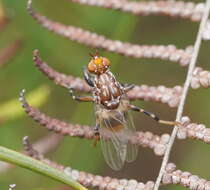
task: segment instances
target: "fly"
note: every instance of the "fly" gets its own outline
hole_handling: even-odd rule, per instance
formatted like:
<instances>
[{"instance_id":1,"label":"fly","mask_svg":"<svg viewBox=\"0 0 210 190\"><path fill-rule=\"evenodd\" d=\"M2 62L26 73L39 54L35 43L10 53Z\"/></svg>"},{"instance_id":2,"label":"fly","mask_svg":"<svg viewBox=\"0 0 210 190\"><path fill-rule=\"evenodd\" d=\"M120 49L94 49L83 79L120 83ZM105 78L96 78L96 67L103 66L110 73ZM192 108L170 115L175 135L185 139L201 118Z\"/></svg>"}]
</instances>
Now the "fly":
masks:
<instances>
[{"instance_id":1,"label":"fly","mask_svg":"<svg viewBox=\"0 0 210 190\"><path fill-rule=\"evenodd\" d=\"M126 93L132 89L135 85L123 85L116 80L114 76L109 69L110 65L110 61L105 57L99 56L97 52L96 54L90 56L92 57L88 65L84 70L84 78L87 83L91 88L92 96L75 96L71 87L70 92L74 100L86 102L93 102L95 110L96 122L94 129L95 139L95 145L100 138L102 150L105 160L110 167L115 170L120 170L123 166L125 162L131 162L135 160L138 153L138 146L129 142L129 138L136 130L131 116L130 111L142 112L156 121L163 124L172 125L176 125L180 123L174 121L170 121L160 120L156 115L134 105L132 105L127 97Z\"/></svg>"}]
</instances>

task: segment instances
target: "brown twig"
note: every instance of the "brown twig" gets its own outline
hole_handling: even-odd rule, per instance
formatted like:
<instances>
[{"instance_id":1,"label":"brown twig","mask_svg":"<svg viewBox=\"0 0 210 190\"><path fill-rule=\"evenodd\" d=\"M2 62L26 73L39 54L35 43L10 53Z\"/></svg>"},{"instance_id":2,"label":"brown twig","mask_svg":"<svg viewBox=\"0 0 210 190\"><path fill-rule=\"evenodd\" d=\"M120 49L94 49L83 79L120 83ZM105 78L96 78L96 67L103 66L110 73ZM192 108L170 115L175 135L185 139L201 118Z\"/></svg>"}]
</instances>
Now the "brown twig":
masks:
<instances>
[{"instance_id":1,"label":"brown twig","mask_svg":"<svg viewBox=\"0 0 210 190\"><path fill-rule=\"evenodd\" d=\"M180 65L185 66L189 64L191 57L192 47L190 46L185 49L178 49L173 45L166 45L168 46L160 45L141 45L126 43L124 43L118 40L111 40L101 35L96 34L86 30L72 26L66 26L60 23L52 21L43 16L36 12L32 8L32 0L28 0L28 11L35 20L41 25L45 28L57 34L82 44L95 48L101 48L111 52L113 52L127 56L138 58L157 58L165 60L169 60L173 62L179 62Z\"/></svg>"},{"instance_id":2,"label":"brown twig","mask_svg":"<svg viewBox=\"0 0 210 190\"><path fill-rule=\"evenodd\" d=\"M173 88L168 88L164 86L161 86L155 87L144 85L140 85L142 86L136 86L129 92L128 93L128 98L131 100L137 100L137 99L150 101L148 100L150 100L158 102L166 103L171 107L175 107L177 106L179 102L179 98L182 92L182 87L180 86L176 86ZM86 92L90 92L91 88L87 85L85 81L80 79L81 78L76 78L70 75L66 75L62 73L60 73L56 71L52 68L45 62L44 63L40 57L39 52L40 51L36 50L35 49L34 54L33 61L40 71L56 84L65 87L65 88L69 88L70 86L79 91Z\"/></svg>"},{"instance_id":3,"label":"brown twig","mask_svg":"<svg viewBox=\"0 0 210 190\"><path fill-rule=\"evenodd\" d=\"M29 143L29 139L28 136L25 136L23 139L23 141L24 149L29 156L34 157L34 158L39 160L43 159L42 154L37 151L37 150L33 148L33 145Z\"/></svg>"},{"instance_id":4,"label":"brown twig","mask_svg":"<svg viewBox=\"0 0 210 190\"><path fill-rule=\"evenodd\" d=\"M156 87L154 86L150 86L144 85L138 86L136 85L132 90L128 92L128 98L131 100L139 100L152 101L164 103L168 104L171 107L177 107L180 101L180 99L182 92L182 87L180 86L176 86L172 88L168 88L162 85ZM40 71L56 84L64 87L67 88L70 86L79 91L86 92L90 92L91 88L87 85L85 81L80 79L81 78L76 78L70 75L66 75L62 73L60 73L56 71L47 64L46 62L42 61L38 50L35 50L33 55L33 61ZM193 72L193 76L191 84L192 88L196 89L197 88L201 86L205 87L206 88L210 86L210 72L204 70L200 67L196 67Z\"/></svg>"},{"instance_id":5,"label":"brown twig","mask_svg":"<svg viewBox=\"0 0 210 190\"><path fill-rule=\"evenodd\" d=\"M154 186L154 182L153 181L149 181L145 184L141 182L139 182L133 179L127 180L129 179L118 179L109 177L105 177L97 175L95 175L81 171L76 170L69 167L66 167L62 165L45 158L40 153L35 150L28 140L24 143L24 144L30 156L34 157L36 159L43 161L43 162L64 172L78 182L87 187L91 187L96 188L103 190L121 190L125 189L126 190L130 189L141 190L152 190ZM210 188L210 181L208 181L204 179L192 174L188 172L184 172L180 170L176 170L176 165L172 163L168 163L170 164L167 164L166 169L163 175L162 185L175 184L179 184L192 190L206 190ZM34 155L30 153L35 153Z\"/></svg>"},{"instance_id":6,"label":"brown twig","mask_svg":"<svg viewBox=\"0 0 210 190\"><path fill-rule=\"evenodd\" d=\"M64 122L54 118L52 118L42 113L37 109L34 108L27 103L24 96L24 91L22 91L20 95L20 100L25 111L30 117L41 125L45 127L49 130L58 133L62 135L68 135L72 137L77 137L89 139L93 139L94 138L94 134L93 127L86 126L82 126L77 124L72 124ZM165 151L166 144L168 143L169 136L168 134L164 134L160 136L152 134L151 132L135 132L137 133L131 135L129 138L129 142L133 144L136 144L143 147L147 147L153 149L154 153L159 156L163 155Z\"/></svg>"},{"instance_id":7,"label":"brown twig","mask_svg":"<svg viewBox=\"0 0 210 190\"><path fill-rule=\"evenodd\" d=\"M40 57L39 52L38 50L35 50L33 54L33 60L37 68L45 75L56 84L57 84L66 88L69 88L70 86L76 90L85 92L89 92L90 91L90 87L87 85L85 81L79 78L74 77L70 75L68 75L68 76L62 73L60 73L56 71L44 62L42 60Z\"/></svg>"},{"instance_id":8,"label":"brown twig","mask_svg":"<svg viewBox=\"0 0 210 190\"><path fill-rule=\"evenodd\" d=\"M196 67L193 72L192 74L191 87L194 89L196 89L200 87L201 86L205 88L208 88L210 85L210 71L203 70L201 67Z\"/></svg>"},{"instance_id":9,"label":"brown twig","mask_svg":"<svg viewBox=\"0 0 210 190\"><path fill-rule=\"evenodd\" d=\"M208 19L210 8L210 0L206 0L206 4L204 14L203 14L199 29L194 46L194 49L190 63L187 75L183 89L183 91L178 108L177 112L176 121L180 121L180 120L182 116L185 102L189 88L191 81L193 77L193 71L195 67L198 55L202 40L202 35L205 28L205 25ZM168 143L166 151L164 155L162 163L158 177L155 184L154 190L158 190L162 178L165 171L166 166L168 162L171 150L178 132L178 126L175 126L172 132L169 143Z\"/></svg>"},{"instance_id":10,"label":"brown twig","mask_svg":"<svg viewBox=\"0 0 210 190\"><path fill-rule=\"evenodd\" d=\"M77 137L89 139L94 139L94 134L93 127L86 126L82 126L77 124L72 124L64 122L54 118L52 118L39 111L38 109L34 108L27 103L24 96L24 92L21 92L20 100L25 111L30 117L41 125L45 127L49 130L58 133L62 135L68 135L72 137ZM168 141L170 137L167 133L160 136L152 134L151 132L137 132L130 137L130 143L136 144L143 147L147 147L153 149L155 155L161 156L164 155ZM205 125L201 124L191 123L189 117L181 117L182 126L180 126L177 135L179 139L184 139L188 138L197 139L209 144L210 144L210 129L205 127ZM44 142L40 144L45 144Z\"/></svg>"},{"instance_id":11,"label":"brown twig","mask_svg":"<svg viewBox=\"0 0 210 190\"><path fill-rule=\"evenodd\" d=\"M190 20L195 22L200 20L201 19L204 8L204 4L200 3L196 4L192 2L176 1L172 0L166 1L160 0L162 1L146 1L136 2L125 0L69 0L76 3L78 3L92 6L96 6L111 9L119 10L123 12L128 12L135 15L147 16L150 15L161 15L178 18L177 17L184 19L190 19Z\"/></svg>"},{"instance_id":12,"label":"brown twig","mask_svg":"<svg viewBox=\"0 0 210 190\"><path fill-rule=\"evenodd\" d=\"M114 178L108 177L96 176L90 173L82 172L81 172L77 170L69 168L71 167L66 167L62 165L45 158L44 157L44 156L39 153L38 152L39 156L37 156L37 152L29 142L29 141L25 142L24 143L25 147L28 147L25 149L29 150L29 155L35 158L36 159L40 160L47 164L60 170L65 172L66 174L70 176L75 180L87 187L92 187L100 189L111 189L115 190L116 189L120 189L129 188L142 190L145 189L151 190L154 186L154 182L150 181L145 184L141 183L139 183L135 180L129 180L125 179L119 180ZM36 154L34 155L30 153L36 152Z\"/></svg>"},{"instance_id":13,"label":"brown twig","mask_svg":"<svg viewBox=\"0 0 210 190\"><path fill-rule=\"evenodd\" d=\"M185 187L190 189L191 190L206 190L210 188L210 181L208 181L205 179L198 177L200 176L194 175L193 175L189 172L184 172L180 170L176 170L176 165L172 163L168 163L166 167L166 171L163 176L162 183L162 184L166 185L171 184L179 184Z\"/></svg>"},{"instance_id":14,"label":"brown twig","mask_svg":"<svg viewBox=\"0 0 210 190\"><path fill-rule=\"evenodd\" d=\"M37 151L38 149L38 152L42 154L46 154L47 152L51 152L50 151L55 149L58 145L62 139L63 137L60 135L55 134L52 134L48 135L40 139L36 142L33 145L33 146ZM0 173L3 172L7 171L7 170L16 167L13 165L9 164L5 162L0 162Z\"/></svg>"},{"instance_id":15,"label":"brown twig","mask_svg":"<svg viewBox=\"0 0 210 190\"><path fill-rule=\"evenodd\" d=\"M127 93L129 99L132 100L138 100L151 101L164 103L173 108L178 106L180 100L180 96L182 92L182 87L180 86L176 86L172 88L169 88L162 85L158 86L154 86L142 85L140 86L136 85L132 90Z\"/></svg>"},{"instance_id":16,"label":"brown twig","mask_svg":"<svg viewBox=\"0 0 210 190\"><path fill-rule=\"evenodd\" d=\"M180 126L178 130L177 137L180 139L184 139L188 138L197 139L209 144L210 144L210 128L208 128L203 124L192 123L190 122L190 118L185 116L184 118L183 116L181 120L182 126Z\"/></svg>"},{"instance_id":17,"label":"brown twig","mask_svg":"<svg viewBox=\"0 0 210 190\"><path fill-rule=\"evenodd\" d=\"M21 41L19 40L16 41L8 45L9 46L0 51L0 67L4 65L5 65L6 62L14 56L21 46Z\"/></svg>"}]
</instances>

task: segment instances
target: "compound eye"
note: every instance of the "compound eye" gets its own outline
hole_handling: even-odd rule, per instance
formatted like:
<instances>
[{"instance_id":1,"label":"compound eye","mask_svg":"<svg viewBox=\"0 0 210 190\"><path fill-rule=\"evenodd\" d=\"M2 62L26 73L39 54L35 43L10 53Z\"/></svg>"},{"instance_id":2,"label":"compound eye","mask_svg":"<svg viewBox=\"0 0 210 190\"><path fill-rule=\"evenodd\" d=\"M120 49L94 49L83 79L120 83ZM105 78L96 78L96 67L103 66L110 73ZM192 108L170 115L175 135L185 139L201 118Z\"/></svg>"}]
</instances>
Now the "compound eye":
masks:
<instances>
[{"instance_id":1,"label":"compound eye","mask_svg":"<svg viewBox=\"0 0 210 190\"><path fill-rule=\"evenodd\" d=\"M92 59L91 60L88 65L88 71L95 74L99 75L105 73L110 65L110 61L107 58L103 57L95 57Z\"/></svg>"},{"instance_id":2,"label":"compound eye","mask_svg":"<svg viewBox=\"0 0 210 190\"><path fill-rule=\"evenodd\" d=\"M91 73L96 73L97 69L97 66L94 61L95 60L91 60L88 65L88 71Z\"/></svg>"},{"instance_id":3,"label":"compound eye","mask_svg":"<svg viewBox=\"0 0 210 190\"><path fill-rule=\"evenodd\" d=\"M103 64L105 68L111 67L109 66L111 65L109 60L110 59L108 59L104 57L103 58Z\"/></svg>"}]
</instances>

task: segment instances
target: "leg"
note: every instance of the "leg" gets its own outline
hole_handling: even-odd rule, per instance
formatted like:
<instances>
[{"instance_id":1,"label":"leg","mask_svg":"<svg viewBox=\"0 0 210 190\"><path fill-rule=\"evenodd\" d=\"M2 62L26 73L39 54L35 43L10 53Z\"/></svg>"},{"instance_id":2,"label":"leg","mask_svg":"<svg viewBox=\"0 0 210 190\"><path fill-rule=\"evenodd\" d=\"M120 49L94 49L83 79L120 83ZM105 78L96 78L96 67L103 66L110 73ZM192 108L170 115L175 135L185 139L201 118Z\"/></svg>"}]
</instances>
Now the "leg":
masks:
<instances>
[{"instance_id":1,"label":"leg","mask_svg":"<svg viewBox=\"0 0 210 190\"><path fill-rule=\"evenodd\" d=\"M123 85L124 87L124 91L127 92L133 89L135 86L134 84L125 84Z\"/></svg>"},{"instance_id":2,"label":"leg","mask_svg":"<svg viewBox=\"0 0 210 190\"><path fill-rule=\"evenodd\" d=\"M86 68L84 68L83 73L85 81L86 81L89 86L94 87L94 84L89 73L88 72Z\"/></svg>"},{"instance_id":3,"label":"leg","mask_svg":"<svg viewBox=\"0 0 210 190\"><path fill-rule=\"evenodd\" d=\"M94 98L90 96L76 96L75 97L73 88L70 88L69 90L71 97L72 95L73 100L75 100L85 102L94 102Z\"/></svg>"},{"instance_id":4,"label":"leg","mask_svg":"<svg viewBox=\"0 0 210 190\"><path fill-rule=\"evenodd\" d=\"M94 139L93 146L96 147L97 143L100 139L99 126L99 124L97 120L96 121L96 126L94 128Z\"/></svg>"},{"instance_id":5,"label":"leg","mask_svg":"<svg viewBox=\"0 0 210 190\"><path fill-rule=\"evenodd\" d=\"M179 126L182 124L176 121L171 121L161 120L154 114L150 112L146 111L143 109L133 105L129 105L129 108L134 111L141 112L150 117L159 123L167 125L175 125Z\"/></svg>"}]
</instances>

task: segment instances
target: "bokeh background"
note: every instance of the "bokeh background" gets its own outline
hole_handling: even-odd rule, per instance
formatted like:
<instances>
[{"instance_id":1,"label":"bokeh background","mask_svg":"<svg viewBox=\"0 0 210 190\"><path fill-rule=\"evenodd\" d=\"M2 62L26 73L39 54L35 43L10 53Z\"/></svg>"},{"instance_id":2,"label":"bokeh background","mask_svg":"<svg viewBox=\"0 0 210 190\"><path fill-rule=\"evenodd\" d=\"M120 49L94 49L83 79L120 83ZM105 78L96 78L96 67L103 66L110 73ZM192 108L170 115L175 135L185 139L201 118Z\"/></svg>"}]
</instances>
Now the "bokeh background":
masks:
<instances>
[{"instance_id":1,"label":"bokeh background","mask_svg":"<svg viewBox=\"0 0 210 190\"><path fill-rule=\"evenodd\" d=\"M22 150L22 138L27 134L33 143L50 132L36 123L24 113L18 101L19 91L25 87L28 94L32 93L31 101L45 113L53 117L70 122L94 126L94 117L93 106L89 103L79 103L72 100L67 90L51 82L36 69L32 61L32 52L35 48L40 50L43 60L47 61L49 65L61 72L75 76L82 77L82 67L86 65L90 58L88 54L94 50L56 35L42 28L30 17L26 10L26 0L21 1L9 0L0 0L0 23L5 17L9 19L8 23L0 32L0 51L16 40L21 40L21 45L16 55L0 68L0 144L16 150ZM180 19L174 19L162 16L138 16L100 8L81 5L64 0L59 1L53 0L36 0L33 4L34 9L53 20L69 25L77 26L106 36L110 38L140 44L174 44L179 48L183 48L194 43L199 23L193 23L189 21ZM92 141L75 138L65 137L57 148L47 154L49 158L70 167L100 175L121 178L133 178L143 182L156 179L161 163L161 158L154 155L152 150L140 147L138 159L134 163L126 164L123 170L116 172L107 167L104 160L99 145L96 149L92 145ZM182 85L185 79L187 68L182 68L176 63L158 60L127 58L117 54L100 51L102 55L107 56L112 62L112 71L119 81L133 84L163 85L170 87L177 85ZM176 163L178 168L189 171L210 180L210 145L194 140L177 141L173 148L170 160ZM47 178L24 169L16 167L16 168L0 173L0 190L8 189L9 184L17 184L16 190L28 189L35 190L54 190L63 187L63 185ZM210 102L209 89L201 88L197 90L190 90L187 100L184 113L192 118L194 122L203 123L210 127ZM168 133L172 131L170 127L160 125L141 114L135 113L133 115L137 130L151 131L157 134ZM171 120L175 118L176 110L160 103L137 101L133 103L158 114L163 119ZM203 42L197 65L209 70L209 56L210 42ZM160 189L185 189L179 186L167 186Z\"/></svg>"}]
</instances>

